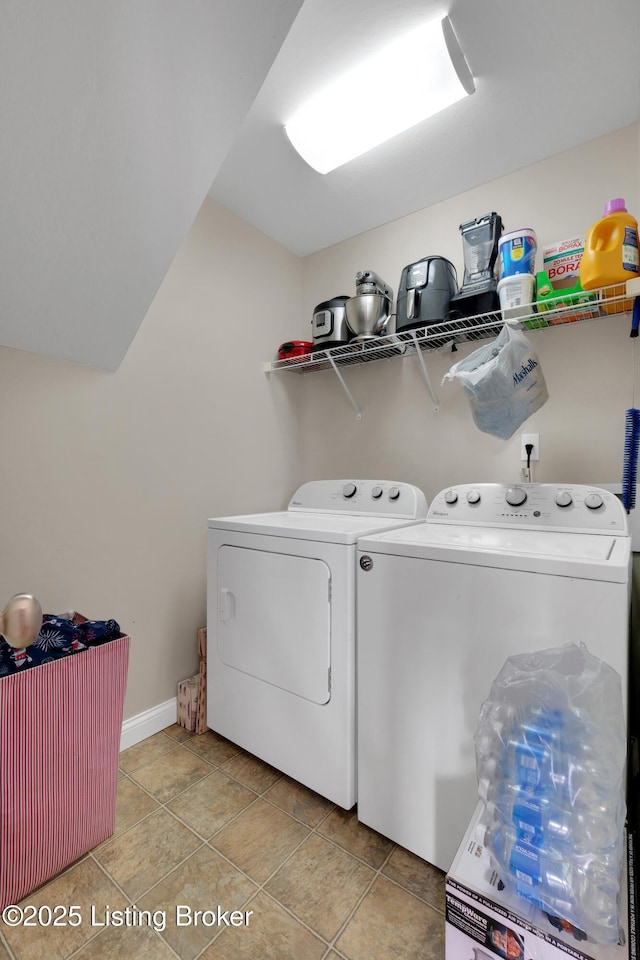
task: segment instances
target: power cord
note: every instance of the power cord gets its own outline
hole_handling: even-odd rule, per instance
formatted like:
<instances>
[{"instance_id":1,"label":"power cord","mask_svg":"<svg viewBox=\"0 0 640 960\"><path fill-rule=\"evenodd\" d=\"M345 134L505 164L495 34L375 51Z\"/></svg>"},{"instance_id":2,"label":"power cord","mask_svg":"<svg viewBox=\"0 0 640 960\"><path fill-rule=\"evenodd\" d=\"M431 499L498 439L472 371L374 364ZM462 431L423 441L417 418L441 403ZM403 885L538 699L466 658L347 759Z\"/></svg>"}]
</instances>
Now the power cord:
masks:
<instances>
[{"instance_id":1,"label":"power cord","mask_svg":"<svg viewBox=\"0 0 640 960\"><path fill-rule=\"evenodd\" d=\"M534 444L528 442L525 446L525 451L527 455L526 468L526 482L531 482L531 457L533 450Z\"/></svg>"}]
</instances>

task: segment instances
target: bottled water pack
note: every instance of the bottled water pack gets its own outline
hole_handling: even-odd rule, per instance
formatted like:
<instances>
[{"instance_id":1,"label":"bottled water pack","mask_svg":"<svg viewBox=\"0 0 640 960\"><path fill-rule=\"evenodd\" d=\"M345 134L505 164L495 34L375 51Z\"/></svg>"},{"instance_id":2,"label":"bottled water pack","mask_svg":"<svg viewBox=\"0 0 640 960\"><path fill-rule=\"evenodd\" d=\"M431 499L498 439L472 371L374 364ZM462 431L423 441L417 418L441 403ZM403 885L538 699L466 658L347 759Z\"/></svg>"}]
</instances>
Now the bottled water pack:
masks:
<instances>
[{"instance_id":1,"label":"bottled water pack","mask_svg":"<svg viewBox=\"0 0 640 960\"><path fill-rule=\"evenodd\" d=\"M484 804L485 843L507 888L552 916L567 922L598 943L613 944L619 941L619 904L624 842L626 739L620 677L611 667L574 644L510 658L495 681L480 713L475 738L479 796Z\"/></svg>"}]
</instances>

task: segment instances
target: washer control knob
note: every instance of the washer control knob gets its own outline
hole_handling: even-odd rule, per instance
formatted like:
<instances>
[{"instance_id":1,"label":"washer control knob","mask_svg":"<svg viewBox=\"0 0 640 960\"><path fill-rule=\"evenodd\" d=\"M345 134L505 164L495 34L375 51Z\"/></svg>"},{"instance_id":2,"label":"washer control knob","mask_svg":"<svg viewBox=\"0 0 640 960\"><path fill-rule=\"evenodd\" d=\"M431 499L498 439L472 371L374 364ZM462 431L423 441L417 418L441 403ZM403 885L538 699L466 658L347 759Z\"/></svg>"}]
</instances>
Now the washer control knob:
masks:
<instances>
[{"instance_id":1,"label":"washer control knob","mask_svg":"<svg viewBox=\"0 0 640 960\"><path fill-rule=\"evenodd\" d=\"M343 496L348 499L353 497L357 493L357 488L355 484L350 482L351 483L346 483L343 487Z\"/></svg>"},{"instance_id":2,"label":"washer control knob","mask_svg":"<svg viewBox=\"0 0 640 960\"><path fill-rule=\"evenodd\" d=\"M597 493L589 493L585 498L585 504L588 509L592 510L596 510L603 506L604 501L601 495Z\"/></svg>"},{"instance_id":3,"label":"washer control knob","mask_svg":"<svg viewBox=\"0 0 640 960\"><path fill-rule=\"evenodd\" d=\"M555 504L562 508L570 506L573 502L573 499L571 493L565 490L560 490L562 491L558 491L555 497Z\"/></svg>"},{"instance_id":4,"label":"washer control knob","mask_svg":"<svg viewBox=\"0 0 640 960\"><path fill-rule=\"evenodd\" d=\"M479 503L481 498L479 490L473 490L473 489L467 492L466 498L469 504L475 504Z\"/></svg>"},{"instance_id":5,"label":"washer control knob","mask_svg":"<svg viewBox=\"0 0 640 960\"><path fill-rule=\"evenodd\" d=\"M507 503L512 506L520 506L526 502L527 496L525 490L520 487L509 487L505 495L505 498Z\"/></svg>"},{"instance_id":6,"label":"washer control knob","mask_svg":"<svg viewBox=\"0 0 640 960\"><path fill-rule=\"evenodd\" d=\"M450 489L445 492L444 497L445 503L451 505L455 504L458 500L458 494L456 490Z\"/></svg>"},{"instance_id":7,"label":"washer control knob","mask_svg":"<svg viewBox=\"0 0 640 960\"><path fill-rule=\"evenodd\" d=\"M383 493L383 490L381 486L378 485L373 487L371 494L372 498L376 500L380 499Z\"/></svg>"},{"instance_id":8,"label":"washer control knob","mask_svg":"<svg viewBox=\"0 0 640 960\"><path fill-rule=\"evenodd\" d=\"M396 486L392 486L389 490L388 496L391 501L397 501L400 496L400 489Z\"/></svg>"}]
</instances>

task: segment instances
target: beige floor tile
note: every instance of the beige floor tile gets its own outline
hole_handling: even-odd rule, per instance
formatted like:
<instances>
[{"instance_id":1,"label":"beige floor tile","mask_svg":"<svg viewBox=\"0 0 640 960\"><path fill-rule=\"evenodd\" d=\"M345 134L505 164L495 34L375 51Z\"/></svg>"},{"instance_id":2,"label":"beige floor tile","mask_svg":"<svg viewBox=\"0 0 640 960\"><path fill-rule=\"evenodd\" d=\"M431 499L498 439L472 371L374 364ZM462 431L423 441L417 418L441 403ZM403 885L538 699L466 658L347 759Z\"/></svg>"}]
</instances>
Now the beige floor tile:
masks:
<instances>
[{"instance_id":1,"label":"beige floor tile","mask_svg":"<svg viewBox=\"0 0 640 960\"><path fill-rule=\"evenodd\" d=\"M195 736L176 724L121 753L115 835L22 902L42 906L79 904L83 922L77 927L1 928L10 950L0 941L0 960L91 960L175 960L176 953L183 960L349 960L441 960L444 956L444 873L361 824L354 813L344 811L213 732ZM144 926L98 927L106 906L119 911L134 901L138 910L166 911L167 928L161 933ZM176 926L176 904L195 910L252 911L247 924L233 927L211 924L212 913L205 922ZM368 892L373 869L383 868ZM326 957L327 943L338 934L337 942ZM256 883L266 883L266 890L256 892ZM92 924L91 904L95 904L96 914ZM354 914L339 934L354 907Z\"/></svg>"},{"instance_id":2,"label":"beige floor tile","mask_svg":"<svg viewBox=\"0 0 640 960\"><path fill-rule=\"evenodd\" d=\"M266 886L266 891L327 940L332 939L366 890L375 874L371 869L344 851L320 836L312 835L286 862Z\"/></svg>"},{"instance_id":3,"label":"beige floor tile","mask_svg":"<svg viewBox=\"0 0 640 960\"><path fill-rule=\"evenodd\" d=\"M183 960L193 960L221 930L217 923L219 906L223 912L239 911L256 891L256 886L215 851L205 846L200 849L137 902L140 909L154 911L160 910L165 912L167 924L162 936ZM176 923L178 905L189 909L180 911L181 924ZM196 918L195 911L207 911L204 916Z\"/></svg>"},{"instance_id":4,"label":"beige floor tile","mask_svg":"<svg viewBox=\"0 0 640 960\"><path fill-rule=\"evenodd\" d=\"M329 838L349 852L359 857L372 866L377 869L382 865L394 846L393 842L359 822L355 810L347 811L337 807L318 828L318 832Z\"/></svg>"},{"instance_id":5,"label":"beige floor tile","mask_svg":"<svg viewBox=\"0 0 640 960\"><path fill-rule=\"evenodd\" d=\"M119 835L158 808L158 803L138 786L126 777L118 782L114 837Z\"/></svg>"},{"instance_id":6,"label":"beige floor tile","mask_svg":"<svg viewBox=\"0 0 640 960\"><path fill-rule=\"evenodd\" d=\"M308 829L283 812L260 798L237 818L212 838L211 844L249 875L253 879L260 883L264 882L284 861L308 834Z\"/></svg>"},{"instance_id":7,"label":"beige floor tile","mask_svg":"<svg viewBox=\"0 0 640 960\"><path fill-rule=\"evenodd\" d=\"M282 773L259 759L246 752L242 752L222 765L222 770L259 794L263 793L282 777Z\"/></svg>"},{"instance_id":8,"label":"beige floor tile","mask_svg":"<svg viewBox=\"0 0 640 960\"><path fill-rule=\"evenodd\" d=\"M263 795L289 814L313 829L334 807L333 803L288 777L283 776Z\"/></svg>"},{"instance_id":9,"label":"beige floor tile","mask_svg":"<svg viewBox=\"0 0 640 960\"><path fill-rule=\"evenodd\" d=\"M215 770L210 774L168 804L170 809L201 836L207 839L219 830L256 799L256 794L228 777L219 770Z\"/></svg>"},{"instance_id":10,"label":"beige floor tile","mask_svg":"<svg viewBox=\"0 0 640 960\"><path fill-rule=\"evenodd\" d=\"M198 756L181 746L177 746L174 750L130 774L131 778L156 798L160 803L166 803L183 791L187 789L211 772L211 766Z\"/></svg>"},{"instance_id":11,"label":"beige floor tile","mask_svg":"<svg viewBox=\"0 0 640 960\"><path fill-rule=\"evenodd\" d=\"M444 960L444 917L429 906L383 877L377 879L336 943L336 948L350 960Z\"/></svg>"},{"instance_id":12,"label":"beige floor tile","mask_svg":"<svg viewBox=\"0 0 640 960\"><path fill-rule=\"evenodd\" d=\"M222 737L213 731L210 730L203 734L197 735L185 743L185 747L204 759L209 762L219 766L238 754L241 748Z\"/></svg>"},{"instance_id":13,"label":"beige floor tile","mask_svg":"<svg viewBox=\"0 0 640 960\"><path fill-rule=\"evenodd\" d=\"M96 934L97 928L92 926L91 905L95 906L97 910L108 904L117 909L126 907L126 900L91 857L86 858L23 900L21 906L30 905L53 908L58 905L78 907L81 921L77 926L73 915L69 926L43 926L10 928L3 924L3 933L17 960L61 960L68 957Z\"/></svg>"},{"instance_id":14,"label":"beige floor tile","mask_svg":"<svg viewBox=\"0 0 640 960\"><path fill-rule=\"evenodd\" d=\"M97 859L131 899L135 900L187 857L201 844L201 840L190 830L179 822L164 809L160 809L143 821L98 849L94 854Z\"/></svg>"},{"instance_id":15,"label":"beige floor tile","mask_svg":"<svg viewBox=\"0 0 640 960\"><path fill-rule=\"evenodd\" d=\"M244 909L253 911L246 926L226 929L219 935L202 955L201 960L320 960L326 949L325 944L263 893L259 893Z\"/></svg>"},{"instance_id":16,"label":"beige floor tile","mask_svg":"<svg viewBox=\"0 0 640 960\"><path fill-rule=\"evenodd\" d=\"M162 732L178 742L184 742L193 738L195 734L176 723L164 729Z\"/></svg>"},{"instance_id":17,"label":"beige floor tile","mask_svg":"<svg viewBox=\"0 0 640 960\"><path fill-rule=\"evenodd\" d=\"M73 960L175 960L175 956L154 930L146 926L126 927L108 927L91 941L75 956Z\"/></svg>"},{"instance_id":18,"label":"beige floor tile","mask_svg":"<svg viewBox=\"0 0 640 960\"><path fill-rule=\"evenodd\" d=\"M382 873L411 892L442 912L445 910L445 873L436 867L416 856L402 847L396 847L388 861L382 869Z\"/></svg>"},{"instance_id":19,"label":"beige floor tile","mask_svg":"<svg viewBox=\"0 0 640 960\"><path fill-rule=\"evenodd\" d=\"M119 765L122 770L128 773L156 759L176 747L176 742L161 731L122 752L119 758Z\"/></svg>"}]
</instances>

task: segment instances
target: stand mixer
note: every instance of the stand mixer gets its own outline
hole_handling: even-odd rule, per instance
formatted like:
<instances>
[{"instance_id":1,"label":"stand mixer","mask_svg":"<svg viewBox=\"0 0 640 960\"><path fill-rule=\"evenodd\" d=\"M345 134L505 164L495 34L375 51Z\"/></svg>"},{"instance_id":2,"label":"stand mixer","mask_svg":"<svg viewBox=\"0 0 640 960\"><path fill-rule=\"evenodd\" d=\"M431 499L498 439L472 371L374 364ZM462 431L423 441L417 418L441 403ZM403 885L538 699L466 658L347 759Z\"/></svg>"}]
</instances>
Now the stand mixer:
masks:
<instances>
[{"instance_id":1,"label":"stand mixer","mask_svg":"<svg viewBox=\"0 0 640 960\"><path fill-rule=\"evenodd\" d=\"M355 342L361 342L374 339L384 334L392 315L391 310L393 298L393 289L373 271L359 271L355 277L356 295L345 302L347 325L355 335Z\"/></svg>"}]
</instances>

